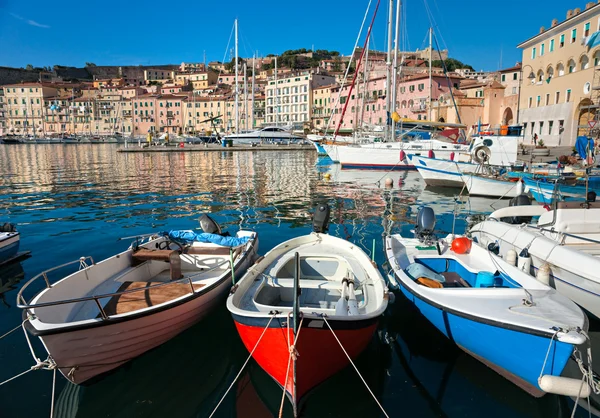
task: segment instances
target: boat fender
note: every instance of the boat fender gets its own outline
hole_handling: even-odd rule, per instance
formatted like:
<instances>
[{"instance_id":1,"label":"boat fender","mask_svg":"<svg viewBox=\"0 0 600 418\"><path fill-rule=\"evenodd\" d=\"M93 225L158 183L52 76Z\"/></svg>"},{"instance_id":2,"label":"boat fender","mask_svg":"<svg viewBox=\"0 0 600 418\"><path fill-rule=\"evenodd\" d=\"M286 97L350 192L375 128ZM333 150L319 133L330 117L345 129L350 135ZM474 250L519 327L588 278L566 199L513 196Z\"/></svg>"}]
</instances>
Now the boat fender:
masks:
<instances>
[{"instance_id":1,"label":"boat fender","mask_svg":"<svg viewBox=\"0 0 600 418\"><path fill-rule=\"evenodd\" d=\"M531 258L530 256L527 248L525 248L519 253L518 258L518 262L517 267L522 271L526 272L528 274L532 274L530 273L531 267Z\"/></svg>"},{"instance_id":2,"label":"boat fender","mask_svg":"<svg viewBox=\"0 0 600 418\"><path fill-rule=\"evenodd\" d=\"M507 263L513 266L516 266L517 264L517 252L513 249L509 249L507 252L505 260Z\"/></svg>"},{"instance_id":3,"label":"boat fender","mask_svg":"<svg viewBox=\"0 0 600 418\"><path fill-rule=\"evenodd\" d=\"M498 243L496 242L490 242L487 247L488 251L492 252L493 254L497 255L499 254L499 250L500 248Z\"/></svg>"},{"instance_id":4,"label":"boat fender","mask_svg":"<svg viewBox=\"0 0 600 418\"><path fill-rule=\"evenodd\" d=\"M395 303L395 294L391 291L385 291L384 294L384 300L387 299L390 305Z\"/></svg>"},{"instance_id":5,"label":"boat fender","mask_svg":"<svg viewBox=\"0 0 600 418\"><path fill-rule=\"evenodd\" d=\"M518 196L522 194L523 194L524 190L524 184L520 179L517 183L516 187L516 191L517 195Z\"/></svg>"},{"instance_id":6,"label":"boat fender","mask_svg":"<svg viewBox=\"0 0 600 418\"><path fill-rule=\"evenodd\" d=\"M435 158L435 154L433 150L431 148L428 152L428 158Z\"/></svg>"},{"instance_id":7,"label":"boat fender","mask_svg":"<svg viewBox=\"0 0 600 418\"><path fill-rule=\"evenodd\" d=\"M589 385L585 382L579 379L569 378L560 376L544 375L538 379L538 385L544 392L573 397L586 398L590 396L591 392Z\"/></svg>"},{"instance_id":8,"label":"boat fender","mask_svg":"<svg viewBox=\"0 0 600 418\"><path fill-rule=\"evenodd\" d=\"M348 314L351 315L359 315L358 304L356 298L354 286L354 282L350 280L349 287L348 309Z\"/></svg>"},{"instance_id":9,"label":"boat fender","mask_svg":"<svg viewBox=\"0 0 600 418\"><path fill-rule=\"evenodd\" d=\"M406 154L404 150L400 150L400 162L405 161L406 157Z\"/></svg>"},{"instance_id":10,"label":"boat fender","mask_svg":"<svg viewBox=\"0 0 600 418\"><path fill-rule=\"evenodd\" d=\"M453 251L458 254L465 254L469 253L472 245L472 241L469 238L465 237L456 237L452 242L451 247L452 251Z\"/></svg>"},{"instance_id":11,"label":"boat fender","mask_svg":"<svg viewBox=\"0 0 600 418\"><path fill-rule=\"evenodd\" d=\"M385 186L388 187L393 187L393 179L389 178L386 178L385 182Z\"/></svg>"},{"instance_id":12,"label":"boat fender","mask_svg":"<svg viewBox=\"0 0 600 418\"><path fill-rule=\"evenodd\" d=\"M349 279L345 278L342 281L342 287L341 296L337 302L336 304L335 313L336 316L347 316L348 314L348 301L346 297L346 291L348 284L348 280Z\"/></svg>"},{"instance_id":13,"label":"boat fender","mask_svg":"<svg viewBox=\"0 0 600 418\"><path fill-rule=\"evenodd\" d=\"M544 284L549 286L550 284L550 278L551 270L549 264L545 263L538 269L536 277L538 281Z\"/></svg>"},{"instance_id":14,"label":"boat fender","mask_svg":"<svg viewBox=\"0 0 600 418\"><path fill-rule=\"evenodd\" d=\"M455 156L455 152L453 150L450 154L450 160L453 161L454 161Z\"/></svg>"}]
</instances>

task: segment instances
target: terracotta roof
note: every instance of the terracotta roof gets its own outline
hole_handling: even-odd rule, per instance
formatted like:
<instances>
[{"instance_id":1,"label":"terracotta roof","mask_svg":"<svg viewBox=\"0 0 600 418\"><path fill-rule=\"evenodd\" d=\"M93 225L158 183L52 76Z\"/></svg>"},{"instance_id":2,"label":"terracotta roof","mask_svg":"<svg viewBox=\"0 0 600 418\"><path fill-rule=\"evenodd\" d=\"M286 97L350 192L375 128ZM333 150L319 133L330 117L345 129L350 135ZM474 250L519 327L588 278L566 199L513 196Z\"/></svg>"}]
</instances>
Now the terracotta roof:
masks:
<instances>
[{"instance_id":1,"label":"terracotta roof","mask_svg":"<svg viewBox=\"0 0 600 418\"><path fill-rule=\"evenodd\" d=\"M499 73L502 73L520 71L521 69L521 63L517 63L515 66L505 69L500 70Z\"/></svg>"}]
</instances>

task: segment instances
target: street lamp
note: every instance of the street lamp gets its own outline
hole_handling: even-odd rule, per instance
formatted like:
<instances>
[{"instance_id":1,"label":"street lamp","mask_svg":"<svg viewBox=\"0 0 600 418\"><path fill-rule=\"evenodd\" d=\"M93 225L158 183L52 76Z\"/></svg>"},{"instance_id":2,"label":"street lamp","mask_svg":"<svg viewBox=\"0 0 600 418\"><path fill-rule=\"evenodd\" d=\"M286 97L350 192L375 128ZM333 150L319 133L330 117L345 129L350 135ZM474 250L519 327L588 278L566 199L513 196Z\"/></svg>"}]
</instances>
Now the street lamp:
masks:
<instances>
[{"instance_id":1,"label":"street lamp","mask_svg":"<svg viewBox=\"0 0 600 418\"><path fill-rule=\"evenodd\" d=\"M532 66L527 64L525 66L521 66L520 68L519 77L518 100L517 107L517 111L516 124L519 125L520 105L521 87L522 81L523 69L528 66L531 70L530 74L528 75L528 79L530 80L534 80L535 78L534 70Z\"/></svg>"}]
</instances>

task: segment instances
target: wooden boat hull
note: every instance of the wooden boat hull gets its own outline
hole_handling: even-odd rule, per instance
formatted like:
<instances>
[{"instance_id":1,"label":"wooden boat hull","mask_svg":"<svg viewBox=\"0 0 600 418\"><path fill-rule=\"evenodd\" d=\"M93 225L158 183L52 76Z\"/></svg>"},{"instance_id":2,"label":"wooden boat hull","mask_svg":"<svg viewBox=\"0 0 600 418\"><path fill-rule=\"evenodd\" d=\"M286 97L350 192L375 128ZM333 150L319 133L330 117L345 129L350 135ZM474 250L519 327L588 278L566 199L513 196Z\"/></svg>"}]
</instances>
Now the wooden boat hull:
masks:
<instances>
[{"instance_id":1,"label":"wooden boat hull","mask_svg":"<svg viewBox=\"0 0 600 418\"><path fill-rule=\"evenodd\" d=\"M256 349L253 356L255 360L285 391L290 400L300 403L305 395L312 389L347 366L349 362L332 333L322 319L304 319L298 339L296 369L297 392L294 397L293 386L293 369L291 363L288 374L288 364L289 356L287 318L278 317L273 320ZM358 321L330 321L329 323L350 357L354 360L368 345L377 327L377 318ZM252 351L268 322L269 318L251 318L233 315L234 321L239 334L248 351ZM289 329L289 344L295 344L293 330Z\"/></svg>"}]
</instances>

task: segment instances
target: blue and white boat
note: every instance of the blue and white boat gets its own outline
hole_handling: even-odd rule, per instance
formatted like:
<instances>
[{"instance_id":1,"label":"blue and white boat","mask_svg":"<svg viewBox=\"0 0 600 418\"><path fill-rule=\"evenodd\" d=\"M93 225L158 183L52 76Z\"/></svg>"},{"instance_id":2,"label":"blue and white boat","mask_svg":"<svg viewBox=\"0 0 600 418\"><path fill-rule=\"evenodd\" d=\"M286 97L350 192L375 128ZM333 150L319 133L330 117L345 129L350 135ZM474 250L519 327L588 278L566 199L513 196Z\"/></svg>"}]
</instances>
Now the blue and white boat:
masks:
<instances>
[{"instance_id":1,"label":"blue and white boat","mask_svg":"<svg viewBox=\"0 0 600 418\"><path fill-rule=\"evenodd\" d=\"M2 225L0 225L0 264L13 258L16 256L19 249L20 241L20 235L16 228L14 224L9 223L5 223Z\"/></svg>"},{"instance_id":2,"label":"blue and white boat","mask_svg":"<svg viewBox=\"0 0 600 418\"><path fill-rule=\"evenodd\" d=\"M600 176L589 177L589 183L587 189L584 183L580 181L575 184L565 184L545 178L541 178L524 177L525 191L530 193L535 200L541 203L550 203L554 200L565 201L586 200L586 192L594 192L600 196Z\"/></svg>"},{"instance_id":3,"label":"blue and white boat","mask_svg":"<svg viewBox=\"0 0 600 418\"><path fill-rule=\"evenodd\" d=\"M560 376L575 347L586 343L587 318L578 306L567 298L487 250L475 245L470 248L466 237L438 239L432 233L435 223L433 212L429 207L419 212L415 238L409 239L396 235L386 237L386 254L392 269L389 278L436 328L465 351L534 396L555 393L571 396L589 396L589 387L580 381Z\"/></svg>"}]
</instances>

